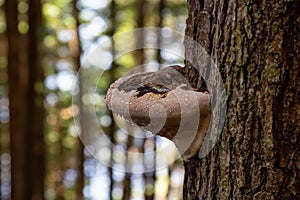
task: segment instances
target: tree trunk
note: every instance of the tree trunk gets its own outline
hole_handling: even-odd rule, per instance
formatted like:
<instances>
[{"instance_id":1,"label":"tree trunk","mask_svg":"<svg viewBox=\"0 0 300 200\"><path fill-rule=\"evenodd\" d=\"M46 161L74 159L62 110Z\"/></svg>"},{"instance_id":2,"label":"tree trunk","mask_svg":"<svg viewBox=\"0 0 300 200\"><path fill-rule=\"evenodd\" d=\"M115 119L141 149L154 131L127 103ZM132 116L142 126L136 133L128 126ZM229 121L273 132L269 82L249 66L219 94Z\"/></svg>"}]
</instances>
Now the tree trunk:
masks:
<instances>
[{"instance_id":1,"label":"tree trunk","mask_svg":"<svg viewBox=\"0 0 300 200\"><path fill-rule=\"evenodd\" d=\"M195 159L185 164L185 170L184 199L300 199L300 81L300 6L299 1L255 1L213 0L209 1L201 0L188 0L189 14L187 21L186 35L202 45L217 65L222 77L226 91L226 100L227 108L225 125L217 143L209 154L202 158ZM186 43L186 56L193 58L195 66L201 66L201 60L190 43Z\"/></svg>"},{"instance_id":2,"label":"tree trunk","mask_svg":"<svg viewBox=\"0 0 300 200\"><path fill-rule=\"evenodd\" d=\"M10 121L10 145L12 161L11 174L11 199L43 199L44 191L44 171L43 120L43 77L42 68L40 62L40 24L41 26L40 4L40 0L33 0L29 2L28 20L29 24L29 31L23 35L18 32L18 1L14 0L10 0L6 2L6 10L8 45L9 50L8 54L9 99Z\"/></svg>"},{"instance_id":3,"label":"tree trunk","mask_svg":"<svg viewBox=\"0 0 300 200\"><path fill-rule=\"evenodd\" d=\"M11 165L11 197L13 200L17 199L21 199L24 197L28 197L28 191L26 187L26 143L22 142L26 139L25 135L26 127L25 118L24 116L26 113L23 108L24 108L23 104L19 101L27 102L26 95L26 83L24 83L24 76L26 76L26 73L20 73L20 54L19 49L20 35L17 29L17 0L5 1L5 10L7 23L8 49L8 71L9 81L8 79L9 87L9 101L10 123L10 153L12 158Z\"/></svg>"},{"instance_id":4,"label":"tree trunk","mask_svg":"<svg viewBox=\"0 0 300 200\"><path fill-rule=\"evenodd\" d=\"M85 179L84 168L85 155L84 154L84 145L79 136L77 142L78 147L77 151L78 169L79 174L78 175L76 186L76 200L82 200L84 199L83 192ZM77 5L78 1L74 0L73 3L73 14L76 20L76 29L75 31L76 35L76 39L74 39L74 43L77 45L74 45L74 51L72 55L73 59L75 60L76 66L76 71L80 71L81 61L80 55L82 54L82 47L80 41L80 37L79 28L80 24L79 15L79 11L76 5ZM83 112L83 104L82 100L83 92L83 85L82 87L83 81L81 80L79 81L80 95L79 101L78 103L81 111L82 110ZM80 130L82 134L83 132L89 130L86 126L87 123L84 123L83 118L84 120L84 112L81 113L80 122ZM79 80L83 77L79 76Z\"/></svg>"},{"instance_id":5,"label":"tree trunk","mask_svg":"<svg viewBox=\"0 0 300 200\"><path fill-rule=\"evenodd\" d=\"M31 199L39 200L44 199L44 178L45 174L44 137L44 89L43 82L44 78L43 73L43 69L41 63L41 40L41 7L40 0L31 0L29 3L29 8L28 13L29 17L28 48L28 96L28 106L27 106L29 110L27 120L28 125L27 136L26 136L28 144L28 176L26 181L29 186L30 184L30 195Z\"/></svg>"}]
</instances>

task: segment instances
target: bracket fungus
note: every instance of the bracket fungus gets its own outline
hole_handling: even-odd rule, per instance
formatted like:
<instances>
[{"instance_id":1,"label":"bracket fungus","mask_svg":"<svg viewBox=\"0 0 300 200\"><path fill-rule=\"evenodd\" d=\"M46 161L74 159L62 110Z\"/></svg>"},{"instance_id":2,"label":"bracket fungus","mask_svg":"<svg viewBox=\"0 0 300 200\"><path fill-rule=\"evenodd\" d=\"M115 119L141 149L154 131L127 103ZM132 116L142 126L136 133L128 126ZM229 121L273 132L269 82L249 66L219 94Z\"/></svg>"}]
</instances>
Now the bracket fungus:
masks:
<instances>
[{"instance_id":1,"label":"bracket fungus","mask_svg":"<svg viewBox=\"0 0 300 200\"><path fill-rule=\"evenodd\" d=\"M178 66L170 66L162 69L156 72L146 72L138 73L120 78L110 86L106 96L106 102L109 108L112 112L120 115L129 121L134 123L148 131L152 132L153 134L165 137L174 142L184 159L187 160L197 155L201 147L209 125L211 112L210 103L210 96L208 92L202 92L190 86L191 85L185 76L185 68Z\"/></svg>"}]
</instances>

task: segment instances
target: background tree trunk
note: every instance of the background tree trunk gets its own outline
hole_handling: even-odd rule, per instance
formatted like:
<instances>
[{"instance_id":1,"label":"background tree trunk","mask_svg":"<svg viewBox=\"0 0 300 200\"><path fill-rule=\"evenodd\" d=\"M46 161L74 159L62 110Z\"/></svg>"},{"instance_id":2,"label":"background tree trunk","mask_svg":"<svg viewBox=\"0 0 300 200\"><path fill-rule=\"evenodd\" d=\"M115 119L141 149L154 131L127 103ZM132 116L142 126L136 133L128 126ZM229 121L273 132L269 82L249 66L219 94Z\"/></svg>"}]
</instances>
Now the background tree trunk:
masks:
<instances>
[{"instance_id":1,"label":"background tree trunk","mask_svg":"<svg viewBox=\"0 0 300 200\"><path fill-rule=\"evenodd\" d=\"M185 170L184 199L300 199L300 81L300 6L299 1L257 1L213 0L209 1L201 0L188 0L189 14L187 21L186 35L200 43L212 57L222 76L227 94L227 119L219 140L211 152L204 158L185 163ZM190 56L193 52L193 47L186 43L186 54ZM201 60L197 56L193 55L196 65L200 65Z\"/></svg>"},{"instance_id":2,"label":"background tree trunk","mask_svg":"<svg viewBox=\"0 0 300 200\"><path fill-rule=\"evenodd\" d=\"M43 83L43 73L40 61L40 53L41 41L40 37L41 19L40 9L41 5L39 0L33 0L29 2L28 19L29 31L22 34L18 31L18 1L11 0L6 2L7 33L8 37L8 47L9 51L8 58L9 96L10 126L10 147L12 160L11 177L11 199L43 199L44 193L44 142L43 133L44 129L43 122L43 94L44 90Z\"/></svg>"},{"instance_id":3,"label":"background tree trunk","mask_svg":"<svg viewBox=\"0 0 300 200\"><path fill-rule=\"evenodd\" d=\"M85 160L84 149L84 145L80 138L78 137L77 143L78 147L77 153L78 161L78 172L79 172L76 185L76 200L83 200L84 198L83 191L85 183L84 164ZM81 59L80 56L82 53L82 47L80 42L80 38L79 25L80 27L79 12L77 5L78 1L74 0L73 3L73 14L75 18L76 22L76 31L75 29L76 38L74 41L75 45L74 46L75 51L74 51L72 56L75 61L76 65L76 71L80 70L81 63ZM82 87L83 82L81 79L79 82L79 88L80 96L78 104L79 104L80 110L83 110L82 94L83 90L83 85ZM80 131L83 135L83 131L88 131L88 127L85 125L88 123L84 123L83 120L85 113L83 112L81 113L82 117L80 119ZM79 78L81 78L80 75Z\"/></svg>"},{"instance_id":4,"label":"background tree trunk","mask_svg":"<svg viewBox=\"0 0 300 200\"><path fill-rule=\"evenodd\" d=\"M10 123L10 144L11 148L10 151L12 159L11 164L11 189L12 199L21 199L28 196L29 191L26 187L26 152L25 133L27 128L24 115L26 114L24 107L27 101L26 97L27 85L24 81L24 75L26 78L26 74L23 69L21 72L20 63L20 54L19 50L20 44L20 34L17 29L18 22L17 15L17 0L5 1L5 7L7 23L8 48L8 69L9 81L8 79L9 87L9 101ZM24 101L24 104L19 103L20 100Z\"/></svg>"},{"instance_id":5,"label":"background tree trunk","mask_svg":"<svg viewBox=\"0 0 300 200\"><path fill-rule=\"evenodd\" d=\"M44 188L45 166L45 162L44 131L44 81L43 68L41 64L42 41L41 36L41 26L42 22L41 15L41 5L40 0L32 0L28 2L30 7L28 11L29 21L28 44L28 104L27 106L29 110L27 119L28 121L28 128L26 136L28 143L28 164L28 174L29 176L26 184L30 185L30 198L38 200L44 199Z\"/></svg>"}]
</instances>

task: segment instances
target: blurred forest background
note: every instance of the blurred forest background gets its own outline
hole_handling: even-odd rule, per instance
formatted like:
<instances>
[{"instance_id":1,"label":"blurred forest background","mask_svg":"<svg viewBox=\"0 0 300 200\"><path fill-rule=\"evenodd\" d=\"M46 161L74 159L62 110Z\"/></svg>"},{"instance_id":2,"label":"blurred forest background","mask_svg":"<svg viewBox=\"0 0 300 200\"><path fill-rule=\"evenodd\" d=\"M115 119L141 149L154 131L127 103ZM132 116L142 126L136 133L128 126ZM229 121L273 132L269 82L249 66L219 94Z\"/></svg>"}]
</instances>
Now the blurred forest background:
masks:
<instances>
[{"instance_id":1,"label":"blurred forest background","mask_svg":"<svg viewBox=\"0 0 300 200\"><path fill-rule=\"evenodd\" d=\"M97 200L114 199L182 199L183 167L180 159L168 166L152 172L142 173L129 173L104 165L88 152L80 140L74 119L79 112L81 106L86 106L91 104L88 91L80 92L81 103L75 105L72 101L73 81L81 64L83 56L95 46L115 34L140 27L156 27L169 28L184 33L187 11L186 0L51 0L0 0L0 146L0 167L1 171L0 184L0 195L1 200L12 199L93 199ZM98 117L101 127L109 133L112 141L119 143L119 148L109 147L100 152L119 169L129 163L125 152L117 149L140 152L155 151L160 142L159 137L151 137L144 139L125 136L121 134L107 109L99 109ZM182 63L182 59L173 57L159 50L139 50L129 53L118 59L105 69L105 74L99 84L99 108L105 107L104 96L107 89L112 82L135 66L149 64L159 67L159 63L167 64ZM132 161L132 167L156 168L157 159L155 155L147 159ZM116 44L112 43L103 50L103 56L113 58L118 45L126 45L126 40L123 44ZM159 43L170 36L166 34L151 41ZM136 37L138 42L144 42L148 36ZM96 127L88 127L81 124L82 131L87 131Z\"/></svg>"}]
</instances>

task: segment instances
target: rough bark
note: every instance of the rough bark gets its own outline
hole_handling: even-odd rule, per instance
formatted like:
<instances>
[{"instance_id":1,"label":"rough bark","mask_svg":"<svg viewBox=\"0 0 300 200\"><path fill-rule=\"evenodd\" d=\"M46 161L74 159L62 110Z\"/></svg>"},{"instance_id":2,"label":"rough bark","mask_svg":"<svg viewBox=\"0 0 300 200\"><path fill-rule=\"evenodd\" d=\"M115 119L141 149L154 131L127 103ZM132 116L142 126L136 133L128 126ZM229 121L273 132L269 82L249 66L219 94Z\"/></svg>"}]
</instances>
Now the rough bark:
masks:
<instances>
[{"instance_id":1,"label":"rough bark","mask_svg":"<svg viewBox=\"0 0 300 200\"><path fill-rule=\"evenodd\" d=\"M298 0L286 1L248 0L244 1L230 0L188 0L189 15L187 21L186 35L191 37L203 46L217 64L226 89L227 113L226 121L221 135L216 145L208 155L185 164L184 199L300 199L300 68L300 4ZM190 44L186 42L186 54L193 57L196 67L201 65L201 60ZM193 72L189 76L193 79Z\"/></svg>"}]
</instances>

